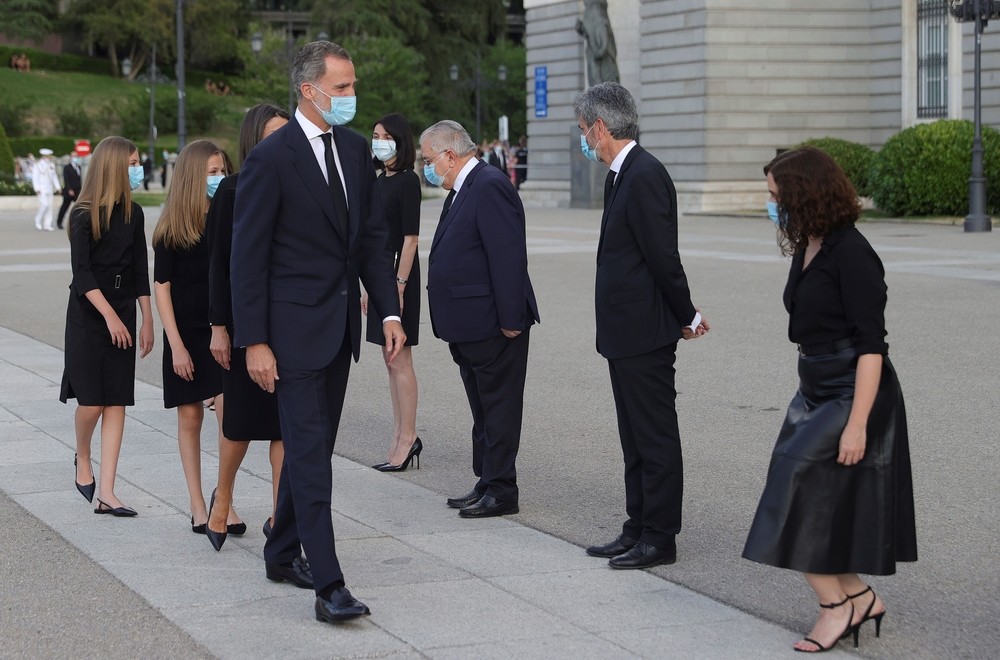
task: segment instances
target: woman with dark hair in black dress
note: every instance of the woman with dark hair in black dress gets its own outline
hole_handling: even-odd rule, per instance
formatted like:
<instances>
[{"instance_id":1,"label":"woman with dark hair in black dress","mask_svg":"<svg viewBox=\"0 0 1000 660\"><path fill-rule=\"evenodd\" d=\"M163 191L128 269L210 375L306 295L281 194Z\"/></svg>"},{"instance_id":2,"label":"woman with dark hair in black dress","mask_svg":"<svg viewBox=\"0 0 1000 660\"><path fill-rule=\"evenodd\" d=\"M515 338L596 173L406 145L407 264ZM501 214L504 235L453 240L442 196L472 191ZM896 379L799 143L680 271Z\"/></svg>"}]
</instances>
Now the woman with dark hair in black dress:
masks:
<instances>
[{"instance_id":1,"label":"woman with dark hair in black dress","mask_svg":"<svg viewBox=\"0 0 1000 660\"><path fill-rule=\"evenodd\" d=\"M272 472L272 517L264 523L263 531L266 537L270 532L284 452L281 436L276 395L264 390L251 380L247 371L245 348L232 347L233 328L230 271L233 220L238 174L233 174L222 180L209 208L207 223L208 242L211 255L209 273L209 320L212 332L211 351L215 359L224 368L223 389L225 405L222 423L223 437L220 452L218 484L206 531L213 548L220 550L230 530L227 520L232 503L236 475L249 447L248 441L261 440L270 442L269 456ZM289 118L286 112L270 104L259 104L248 110L241 127L239 145L239 163L243 163L250 152L258 143L287 123Z\"/></svg>"},{"instance_id":2,"label":"woman with dark hair in black dress","mask_svg":"<svg viewBox=\"0 0 1000 660\"><path fill-rule=\"evenodd\" d=\"M72 274L65 335L65 367L59 400L78 399L75 421L77 453L74 460L76 489L91 503L95 497L96 483L91 465L91 442L98 420L101 424L100 496L94 513L125 517L138 515L135 510L122 504L113 491L124 430L126 406L134 406L136 314L137 301L142 312L142 322L137 339L141 358L149 354L154 344L144 220L141 207L131 200L131 192L141 185L143 175L136 146L125 138L113 136L103 139L94 150L88 174L69 220Z\"/></svg>"},{"instance_id":3,"label":"woman with dark hair in black dress","mask_svg":"<svg viewBox=\"0 0 1000 660\"><path fill-rule=\"evenodd\" d=\"M887 606L857 574L892 575L898 562L917 559L913 499L906 417L901 388L888 354L884 316L887 290L880 258L854 225L861 211L855 190L837 163L820 150L805 146L779 155L764 168L770 194L768 213L778 228L783 253L793 257L783 300L789 315L789 339L799 345L799 389L791 402L771 458L766 484L742 555L756 562L803 572L822 608L811 632L792 647L799 652L823 652L851 634L857 647L860 626L873 619L877 637Z\"/></svg>"},{"instance_id":4,"label":"woman with dark hair in black dress","mask_svg":"<svg viewBox=\"0 0 1000 660\"><path fill-rule=\"evenodd\" d=\"M415 458L418 467L423 444L416 434L417 382L413 367L411 347L418 344L421 295L418 247L421 194L419 178L413 169L416 158L414 142L408 123L400 113L383 116L373 127L372 146L376 167L383 170L377 180L390 237L389 248L394 252L403 328L406 334L406 343L392 362L386 361L393 412L393 436L386 462L372 466L381 471L404 471ZM374 311L368 315L367 294L362 301L362 308L369 317L366 341L385 346L381 320L383 315Z\"/></svg>"}]
</instances>

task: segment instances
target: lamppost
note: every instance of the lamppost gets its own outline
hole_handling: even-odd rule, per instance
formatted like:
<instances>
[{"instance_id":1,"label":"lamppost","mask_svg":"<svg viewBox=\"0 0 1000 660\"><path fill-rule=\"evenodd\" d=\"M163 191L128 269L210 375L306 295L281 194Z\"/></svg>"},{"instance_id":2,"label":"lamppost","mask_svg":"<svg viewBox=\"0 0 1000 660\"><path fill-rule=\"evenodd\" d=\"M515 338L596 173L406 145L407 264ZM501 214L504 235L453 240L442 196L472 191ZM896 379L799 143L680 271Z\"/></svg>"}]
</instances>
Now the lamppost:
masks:
<instances>
[{"instance_id":1,"label":"lamppost","mask_svg":"<svg viewBox=\"0 0 1000 660\"><path fill-rule=\"evenodd\" d=\"M491 81L484 79L481 69L481 55L477 50L474 77L468 80L462 81L462 84L472 86L475 91L476 115L476 143L478 144L482 142L481 127L481 90L492 86L496 84ZM459 66L456 64L452 64L449 70L450 78L453 82L459 82ZM497 78L499 83L505 82L507 77L507 69L504 65L500 65L497 70Z\"/></svg>"},{"instance_id":2,"label":"lamppost","mask_svg":"<svg viewBox=\"0 0 1000 660\"><path fill-rule=\"evenodd\" d=\"M184 29L183 8L184 0L176 0L176 46L177 58L176 69L178 104L178 153L182 150L186 143L185 92L185 65L184 61L185 53L184 42L185 44Z\"/></svg>"},{"instance_id":3,"label":"lamppost","mask_svg":"<svg viewBox=\"0 0 1000 660\"><path fill-rule=\"evenodd\" d=\"M155 92L157 79L156 60L156 44L154 41L152 49L150 69L148 75L151 86L145 89L150 94L149 127L149 156L155 168L155 151L154 151L156 132L155 125ZM121 70L122 74L125 78L129 77L132 71L132 61L128 58L124 58L121 63Z\"/></svg>"},{"instance_id":4,"label":"lamppost","mask_svg":"<svg viewBox=\"0 0 1000 660\"><path fill-rule=\"evenodd\" d=\"M975 21L974 74L974 134L972 152L971 174L969 180L969 212L964 223L964 232L989 232L992 228L991 218L986 211L986 179L984 173L984 155L981 126L981 51L982 33L989 19L1000 17L1000 3L993 0L951 0L950 12L958 22Z\"/></svg>"},{"instance_id":5,"label":"lamppost","mask_svg":"<svg viewBox=\"0 0 1000 660\"><path fill-rule=\"evenodd\" d=\"M288 108L289 116L294 115L295 105L294 87L292 75L292 64L293 64L291 52L292 48L292 32L291 13L289 9L287 13L286 28L286 39L285 60L288 70ZM255 32L251 38L251 49L257 56L262 52L264 45L264 38L261 32Z\"/></svg>"}]
</instances>

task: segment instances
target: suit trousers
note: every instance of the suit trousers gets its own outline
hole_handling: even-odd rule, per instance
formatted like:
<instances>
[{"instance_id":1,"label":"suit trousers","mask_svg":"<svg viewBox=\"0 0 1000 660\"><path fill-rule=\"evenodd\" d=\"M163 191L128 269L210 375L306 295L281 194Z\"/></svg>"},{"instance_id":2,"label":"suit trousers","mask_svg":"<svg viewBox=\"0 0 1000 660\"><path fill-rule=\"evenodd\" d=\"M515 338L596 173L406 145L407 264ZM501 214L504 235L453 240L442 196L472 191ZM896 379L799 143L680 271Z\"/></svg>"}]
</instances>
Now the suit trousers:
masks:
<instances>
[{"instance_id":1,"label":"suit trousers","mask_svg":"<svg viewBox=\"0 0 1000 660\"><path fill-rule=\"evenodd\" d=\"M529 340L529 328L512 340L501 335L481 341L449 344L454 361L458 364L472 413L473 473L480 478L474 489L482 494L490 495L503 502L518 503L515 463L520 441Z\"/></svg>"},{"instance_id":2,"label":"suit trousers","mask_svg":"<svg viewBox=\"0 0 1000 660\"><path fill-rule=\"evenodd\" d=\"M63 195L63 200L57 215L57 228L63 228L64 217L67 211L76 199L68 195Z\"/></svg>"},{"instance_id":3,"label":"suit trousers","mask_svg":"<svg viewBox=\"0 0 1000 660\"><path fill-rule=\"evenodd\" d=\"M277 503L272 531L264 547L265 560L270 563L289 563L299 556L300 545L310 563L316 593L336 582L343 583L343 574L337 557L331 513L332 470L331 461L343 406L352 355L349 333L345 333L345 340L340 350L329 365L320 370L293 370L279 367L280 378L276 386L281 430L285 453L279 484Z\"/></svg>"},{"instance_id":4,"label":"suit trousers","mask_svg":"<svg viewBox=\"0 0 1000 660\"><path fill-rule=\"evenodd\" d=\"M623 534L656 547L666 546L681 529L683 485L683 465L676 409L675 372L674 365L677 342L642 355L608 361L625 467L626 512L628 517L623 526Z\"/></svg>"}]
</instances>

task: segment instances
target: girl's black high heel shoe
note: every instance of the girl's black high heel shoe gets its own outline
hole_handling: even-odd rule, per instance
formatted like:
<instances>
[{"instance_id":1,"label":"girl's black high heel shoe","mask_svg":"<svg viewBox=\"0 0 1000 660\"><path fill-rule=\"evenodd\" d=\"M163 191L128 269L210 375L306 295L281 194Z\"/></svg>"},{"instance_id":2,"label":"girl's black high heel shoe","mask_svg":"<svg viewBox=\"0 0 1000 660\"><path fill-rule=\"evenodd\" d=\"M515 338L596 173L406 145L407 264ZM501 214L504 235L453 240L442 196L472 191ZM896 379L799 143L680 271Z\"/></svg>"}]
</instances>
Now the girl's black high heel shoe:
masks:
<instances>
[{"instance_id":1,"label":"girl's black high heel shoe","mask_svg":"<svg viewBox=\"0 0 1000 660\"><path fill-rule=\"evenodd\" d=\"M77 461L77 453L74 456L74 482L77 489L87 500L92 504L96 490L96 479L89 484L81 484L76 481Z\"/></svg>"},{"instance_id":2,"label":"girl's black high heel shoe","mask_svg":"<svg viewBox=\"0 0 1000 660\"><path fill-rule=\"evenodd\" d=\"M806 651L793 646L795 651L807 653L816 653L825 652L835 647L838 642L853 633L855 641L855 646L857 646L857 626L853 626L852 623L854 612L853 603L851 603L851 613L847 620L847 624L843 633L834 640L829 646L825 646L816 640L805 636L802 640L808 642L818 647L816 651ZM845 599L837 603L825 604L821 603L819 607L827 609L834 609L850 602L850 597L845 597Z\"/></svg>"},{"instance_id":3,"label":"girl's black high heel shoe","mask_svg":"<svg viewBox=\"0 0 1000 660\"><path fill-rule=\"evenodd\" d=\"M218 552L225 542L228 534L228 525L226 532L217 532L211 529L206 521L205 528L205 533L214 549ZM208 515L210 520L215 499L217 488L212 493Z\"/></svg>"},{"instance_id":4,"label":"girl's black high heel shoe","mask_svg":"<svg viewBox=\"0 0 1000 660\"><path fill-rule=\"evenodd\" d=\"M861 626L870 619L875 621L876 638L880 637L880 631L881 621L885 614L885 610L873 616L871 612L877 600L877 598L871 586L867 586L865 590L856 594L847 596L852 600L870 592L872 593L872 598L871 602L867 607L861 620L853 626L853 631L856 648L858 645L858 632Z\"/></svg>"},{"instance_id":5,"label":"girl's black high heel shoe","mask_svg":"<svg viewBox=\"0 0 1000 660\"><path fill-rule=\"evenodd\" d=\"M399 465L395 466L387 463L374 469L385 472L405 471L413 459L416 469L419 469L419 456L422 450L422 442L418 436L411 447L405 460Z\"/></svg>"}]
</instances>

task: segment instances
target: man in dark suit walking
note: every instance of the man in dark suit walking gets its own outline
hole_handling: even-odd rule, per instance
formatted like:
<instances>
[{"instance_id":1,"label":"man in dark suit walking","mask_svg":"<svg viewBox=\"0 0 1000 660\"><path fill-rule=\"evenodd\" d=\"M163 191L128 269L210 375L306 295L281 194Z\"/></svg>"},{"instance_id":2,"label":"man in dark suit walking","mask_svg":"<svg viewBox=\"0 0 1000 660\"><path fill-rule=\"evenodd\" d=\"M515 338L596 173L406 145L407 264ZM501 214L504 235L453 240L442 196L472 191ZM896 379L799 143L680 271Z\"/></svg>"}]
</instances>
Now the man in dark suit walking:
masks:
<instances>
[{"instance_id":1,"label":"man in dark suit walking","mask_svg":"<svg viewBox=\"0 0 1000 660\"><path fill-rule=\"evenodd\" d=\"M65 165L63 171L63 201L57 216L57 228L62 229L65 214L78 197L82 186L82 175L80 158L75 149L71 156L70 162Z\"/></svg>"},{"instance_id":2,"label":"man in dark suit walking","mask_svg":"<svg viewBox=\"0 0 1000 660\"><path fill-rule=\"evenodd\" d=\"M358 360L361 334L360 276L375 308L389 314L383 321L386 354L391 361L406 341L399 319L399 300L367 140L341 126L353 118L356 105L354 66L346 50L335 44L322 40L304 45L295 58L291 75L300 100L294 118L252 150L241 171L236 196L231 263L235 345L246 346L249 376L265 390L277 393L285 453L273 526L264 548L267 578L316 589L316 620L335 623L368 614L370 610L348 592L336 553L331 517L332 455L345 395L351 357ZM308 566L299 555L300 543L308 559Z\"/></svg>"},{"instance_id":3,"label":"man in dark suit walking","mask_svg":"<svg viewBox=\"0 0 1000 660\"><path fill-rule=\"evenodd\" d=\"M607 544L587 547L588 555L608 558L612 568L638 569L676 561L675 535L680 531L683 482L681 449L675 403L675 353L678 340L699 337L709 330L709 324L692 304L687 281L678 252L676 190L662 163L635 143L638 130L638 117L632 95L618 83L606 82L591 87L576 98L574 107L581 133L581 149L587 157L610 166L605 188L604 211L598 248L595 294L598 352L608 360L625 466L626 518L621 535Z\"/></svg>"},{"instance_id":4,"label":"man in dark suit walking","mask_svg":"<svg viewBox=\"0 0 1000 660\"><path fill-rule=\"evenodd\" d=\"M477 149L463 126L447 119L430 127L419 137L427 182L450 190L431 246L427 285L433 333L447 343L459 368L473 415L473 473L480 479L467 495L446 500L465 519L515 514L519 511L515 464L520 439L530 326L540 320L528 273L524 210L518 195L504 174L474 157Z\"/></svg>"}]
</instances>

